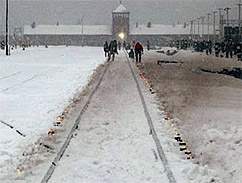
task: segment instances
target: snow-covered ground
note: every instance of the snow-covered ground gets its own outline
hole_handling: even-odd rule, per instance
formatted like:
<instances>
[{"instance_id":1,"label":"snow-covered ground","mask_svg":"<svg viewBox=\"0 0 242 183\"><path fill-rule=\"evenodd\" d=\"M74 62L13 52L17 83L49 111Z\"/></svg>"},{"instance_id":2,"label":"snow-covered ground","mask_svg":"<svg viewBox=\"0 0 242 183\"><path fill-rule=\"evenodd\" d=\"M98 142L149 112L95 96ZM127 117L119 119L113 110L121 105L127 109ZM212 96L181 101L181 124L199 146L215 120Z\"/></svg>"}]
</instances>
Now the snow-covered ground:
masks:
<instances>
[{"instance_id":1,"label":"snow-covered ground","mask_svg":"<svg viewBox=\"0 0 242 183\"><path fill-rule=\"evenodd\" d=\"M240 162L242 158L242 80L234 77L222 74L203 72L201 69L212 71L221 71L224 69L232 70L234 68L242 68L242 62L238 61L235 57L233 59L217 58L213 55L208 56L204 53L199 53L188 50L180 50L177 54L170 56L158 53L154 51L146 52L143 57L143 63L141 67L142 71L146 74L149 80L153 85L156 90L156 95L160 105L170 112L171 116L175 123L173 128L170 123L163 123L161 130L168 134L173 135L173 129L179 130L182 136L195 156L194 165L199 165L195 169L186 171L190 182L201 182L199 181L209 182L203 178L210 177L211 182L219 182L228 183L226 182L240 183L242 179L242 167ZM157 60L170 61L176 61L179 63L163 63L157 66Z\"/></svg>"},{"instance_id":2,"label":"snow-covered ground","mask_svg":"<svg viewBox=\"0 0 242 183\"><path fill-rule=\"evenodd\" d=\"M80 92L87 83L95 68L105 61L102 48L80 47L68 47L61 46L48 48L40 47L29 48L24 51L19 49L11 51L11 57L6 57L3 51L0 51L0 121L0 182L3 182L3 176L8 173L8 165L13 164L16 158L22 151L26 145L33 143L41 136L46 135L49 130L53 127L53 123L58 115L63 111L75 94ZM16 130L20 132L19 134Z\"/></svg>"},{"instance_id":3,"label":"snow-covered ground","mask_svg":"<svg viewBox=\"0 0 242 183\"><path fill-rule=\"evenodd\" d=\"M200 68L215 70L223 68L242 67L240 62L216 59L188 51L181 51L173 56L158 53L154 51L144 53L145 69L149 81L153 84L156 94L151 95L145 83L139 75L139 71L133 63L131 63L143 94L159 139L170 168L178 183L191 183L226 182L230 179L234 182L240 182L241 176L241 167L238 162L241 158L241 81L233 77L201 72ZM105 61L102 48L61 47L35 48L24 50L13 50L11 57L6 57L0 50L0 107L1 111L0 120L0 182L13 183L40 182L57 153L74 121L80 113L80 107L88 95L88 89L83 101L79 95L88 81L95 68ZM165 170L158 156L157 150L152 138L137 89L124 54L122 52L117 57L115 62L110 63L109 67L98 89L81 118L81 122L61 160L57 165L50 182L147 182L168 182ZM77 93L80 101L67 118L62 131L47 139L47 132L52 128L57 116L63 111ZM183 152L179 152L179 146L172 136L177 128L182 135L195 156L194 160L187 160ZM46 142L53 150L38 151L36 156L32 154L23 157L22 153L29 147L39 149L33 144L44 135ZM183 61L183 64L170 64L159 66L155 63L159 59ZM16 170L20 156L29 166L23 166L23 172L18 175ZM165 120L167 113L160 110L165 108L171 116L172 120ZM96 82L103 67L95 73L97 78L92 77L92 81ZM171 128L171 122L174 122L175 126Z\"/></svg>"}]
</instances>

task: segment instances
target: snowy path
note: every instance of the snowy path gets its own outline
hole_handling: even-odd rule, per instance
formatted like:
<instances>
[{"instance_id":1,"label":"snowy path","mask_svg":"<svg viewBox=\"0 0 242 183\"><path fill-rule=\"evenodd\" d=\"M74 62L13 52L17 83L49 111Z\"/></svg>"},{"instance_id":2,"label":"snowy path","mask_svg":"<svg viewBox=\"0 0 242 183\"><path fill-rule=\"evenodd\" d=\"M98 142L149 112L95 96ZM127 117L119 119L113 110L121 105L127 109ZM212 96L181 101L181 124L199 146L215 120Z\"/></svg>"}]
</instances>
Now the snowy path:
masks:
<instances>
[{"instance_id":1,"label":"snowy path","mask_svg":"<svg viewBox=\"0 0 242 183\"><path fill-rule=\"evenodd\" d=\"M58 165L49 182L114 182L118 183L122 182L153 182L169 182L161 162L158 158L156 147L151 135L149 135L149 129L140 98L135 82L131 73L124 54L121 54L121 56L117 57L115 62L110 64L109 68L102 82L92 100L87 110L83 115L78 129L68 148Z\"/></svg>"}]
</instances>

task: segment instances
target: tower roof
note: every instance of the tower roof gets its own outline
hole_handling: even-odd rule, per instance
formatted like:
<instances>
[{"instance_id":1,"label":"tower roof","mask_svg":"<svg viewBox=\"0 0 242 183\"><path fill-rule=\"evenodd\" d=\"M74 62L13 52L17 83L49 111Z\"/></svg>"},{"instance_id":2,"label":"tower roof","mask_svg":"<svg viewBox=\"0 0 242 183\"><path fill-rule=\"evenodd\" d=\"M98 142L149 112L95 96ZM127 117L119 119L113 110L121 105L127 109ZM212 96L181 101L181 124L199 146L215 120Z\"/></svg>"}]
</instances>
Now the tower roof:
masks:
<instances>
[{"instance_id":1,"label":"tower roof","mask_svg":"<svg viewBox=\"0 0 242 183\"><path fill-rule=\"evenodd\" d=\"M129 13L129 12L124 5L120 4L113 12L114 13Z\"/></svg>"}]
</instances>

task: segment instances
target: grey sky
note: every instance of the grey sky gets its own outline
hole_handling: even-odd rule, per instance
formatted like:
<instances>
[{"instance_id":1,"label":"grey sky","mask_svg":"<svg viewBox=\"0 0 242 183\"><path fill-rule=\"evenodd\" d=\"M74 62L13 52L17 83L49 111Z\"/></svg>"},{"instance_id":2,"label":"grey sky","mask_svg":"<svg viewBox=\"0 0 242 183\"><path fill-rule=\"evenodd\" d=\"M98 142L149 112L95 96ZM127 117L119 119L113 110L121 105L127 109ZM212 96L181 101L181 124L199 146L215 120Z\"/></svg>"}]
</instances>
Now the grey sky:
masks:
<instances>
[{"instance_id":1,"label":"grey sky","mask_svg":"<svg viewBox=\"0 0 242 183\"><path fill-rule=\"evenodd\" d=\"M10 0L10 19L11 31L15 27L22 27L26 24L30 24L34 21L38 24L54 24L58 21L62 24L76 24L78 20L84 15L84 24L111 24L111 11L115 9L119 4L119 0ZM235 18L237 15L236 4L239 0L122 0L123 3L131 13L131 23L134 24L135 22L146 23L149 21L159 24L170 24L179 22L182 23L187 22L193 19L203 16L219 7L229 6L233 8L231 17ZM4 34L5 4L5 0L0 0L0 34Z\"/></svg>"}]
</instances>

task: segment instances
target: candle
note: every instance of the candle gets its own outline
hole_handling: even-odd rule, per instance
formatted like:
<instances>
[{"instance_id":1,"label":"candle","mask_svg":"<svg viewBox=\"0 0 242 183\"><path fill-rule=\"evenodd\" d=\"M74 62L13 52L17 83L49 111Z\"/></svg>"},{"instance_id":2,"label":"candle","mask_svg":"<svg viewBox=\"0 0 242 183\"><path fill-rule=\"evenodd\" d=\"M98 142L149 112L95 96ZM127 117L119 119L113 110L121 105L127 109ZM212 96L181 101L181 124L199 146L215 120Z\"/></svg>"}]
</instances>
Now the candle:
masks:
<instances>
[{"instance_id":1,"label":"candle","mask_svg":"<svg viewBox=\"0 0 242 183\"><path fill-rule=\"evenodd\" d=\"M182 141L178 143L180 144L178 145L182 146L186 146L186 143L183 141Z\"/></svg>"},{"instance_id":2,"label":"candle","mask_svg":"<svg viewBox=\"0 0 242 183\"><path fill-rule=\"evenodd\" d=\"M180 146L180 151L183 151L187 149L186 146L182 146L181 148Z\"/></svg>"},{"instance_id":3,"label":"candle","mask_svg":"<svg viewBox=\"0 0 242 183\"><path fill-rule=\"evenodd\" d=\"M190 155L191 153L191 152L188 148L185 153L185 154Z\"/></svg>"},{"instance_id":4,"label":"candle","mask_svg":"<svg viewBox=\"0 0 242 183\"><path fill-rule=\"evenodd\" d=\"M20 168L18 168L16 169L19 174L21 172Z\"/></svg>"},{"instance_id":5,"label":"candle","mask_svg":"<svg viewBox=\"0 0 242 183\"><path fill-rule=\"evenodd\" d=\"M53 135L55 132L51 130L48 132L48 135Z\"/></svg>"}]
</instances>

